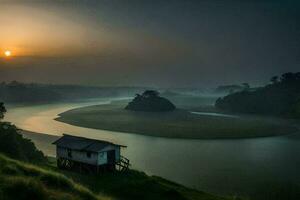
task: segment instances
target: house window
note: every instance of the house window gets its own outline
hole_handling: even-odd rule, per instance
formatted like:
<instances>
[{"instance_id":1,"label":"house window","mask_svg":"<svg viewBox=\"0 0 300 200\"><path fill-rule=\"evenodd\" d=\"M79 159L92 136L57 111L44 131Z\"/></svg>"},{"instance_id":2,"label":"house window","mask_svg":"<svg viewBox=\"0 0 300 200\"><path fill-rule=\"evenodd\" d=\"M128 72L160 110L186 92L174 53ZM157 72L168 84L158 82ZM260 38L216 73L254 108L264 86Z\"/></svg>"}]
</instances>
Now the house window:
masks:
<instances>
[{"instance_id":1,"label":"house window","mask_svg":"<svg viewBox=\"0 0 300 200\"><path fill-rule=\"evenodd\" d=\"M87 154L86 154L88 158L91 158L91 152L87 152Z\"/></svg>"}]
</instances>

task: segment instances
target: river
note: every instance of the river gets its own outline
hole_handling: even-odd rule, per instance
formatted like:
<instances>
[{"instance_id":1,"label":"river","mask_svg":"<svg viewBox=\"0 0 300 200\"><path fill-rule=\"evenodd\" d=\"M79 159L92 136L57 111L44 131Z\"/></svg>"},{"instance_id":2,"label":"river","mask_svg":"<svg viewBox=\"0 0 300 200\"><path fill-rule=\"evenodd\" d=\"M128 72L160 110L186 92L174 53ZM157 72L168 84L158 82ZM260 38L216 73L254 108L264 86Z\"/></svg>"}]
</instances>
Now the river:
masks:
<instances>
[{"instance_id":1,"label":"river","mask_svg":"<svg viewBox=\"0 0 300 200\"><path fill-rule=\"evenodd\" d=\"M107 103L110 100L93 100L95 101L76 103L62 103L31 106L8 106L8 112L4 120L10 121L22 129L43 134L60 135L67 133L80 136L106 140L128 146L121 151L123 155L130 159L133 169L141 170L151 175L158 175L190 187L196 188L205 191L224 195L241 194L251 193L256 188L260 185L266 184L270 182L287 183L299 183L300 177L300 134L295 134L286 136L248 139L208 140L198 140L172 139L144 136L140 135L85 128L70 125L60 122L54 120L58 114L67 110L84 106ZM46 146L40 148L51 155L55 154L54 149Z\"/></svg>"}]
</instances>

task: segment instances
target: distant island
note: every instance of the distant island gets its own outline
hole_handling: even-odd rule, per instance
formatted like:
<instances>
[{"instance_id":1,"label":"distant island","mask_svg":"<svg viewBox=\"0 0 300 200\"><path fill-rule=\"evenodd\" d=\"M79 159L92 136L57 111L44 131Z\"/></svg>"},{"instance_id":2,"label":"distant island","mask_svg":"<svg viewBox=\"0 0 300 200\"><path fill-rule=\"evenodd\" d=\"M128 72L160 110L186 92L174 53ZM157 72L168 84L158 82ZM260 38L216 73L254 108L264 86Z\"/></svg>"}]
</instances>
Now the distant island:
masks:
<instances>
[{"instance_id":1,"label":"distant island","mask_svg":"<svg viewBox=\"0 0 300 200\"><path fill-rule=\"evenodd\" d=\"M176 109L175 105L169 100L163 97L159 97L159 92L154 90L147 90L141 94L136 94L136 97L130 102L128 104L125 108L127 110L137 111L154 112L161 112L172 111Z\"/></svg>"},{"instance_id":2,"label":"distant island","mask_svg":"<svg viewBox=\"0 0 300 200\"><path fill-rule=\"evenodd\" d=\"M201 115L201 110L195 108L196 112L192 112L193 108L180 104L180 107L170 112L156 112L134 111L127 108L132 106L132 100L128 105L128 101L117 101L110 104L102 105L97 105L73 109L60 114L55 120L66 123L78 126L103 130L117 131L158 137L196 139L217 139L240 138L245 138L262 137L287 134L292 133L298 129L285 123L280 120L271 120L264 117L239 116L229 117L222 117L205 115ZM176 98L182 99L178 96L172 98L176 103ZM186 95L184 98L186 102L189 102ZM191 96L192 102L196 99Z\"/></svg>"}]
</instances>

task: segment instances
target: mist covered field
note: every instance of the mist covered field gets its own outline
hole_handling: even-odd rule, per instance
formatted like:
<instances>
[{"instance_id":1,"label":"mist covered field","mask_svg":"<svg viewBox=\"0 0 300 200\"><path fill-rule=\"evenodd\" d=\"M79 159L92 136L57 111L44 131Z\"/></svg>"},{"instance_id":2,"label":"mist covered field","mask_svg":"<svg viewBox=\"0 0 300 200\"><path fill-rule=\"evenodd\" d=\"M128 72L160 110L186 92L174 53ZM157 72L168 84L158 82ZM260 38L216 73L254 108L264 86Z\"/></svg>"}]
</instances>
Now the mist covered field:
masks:
<instances>
[{"instance_id":1,"label":"mist covered field","mask_svg":"<svg viewBox=\"0 0 300 200\"><path fill-rule=\"evenodd\" d=\"M71 110L60 114L60 117L55 120L70 124L83 127L116 131L146 135L160 137L176 138L199 139L215 139L238 138L260 137L280 135L295 132L295 128L278 120L272 120L262 118L242 117L226 117L203 115L196 114L184 109L178 109L172 112L164 112L160 113L150 112L136 112L125 110L125 104L119 102L115 104L90 106Z\"/></svg>"}]
</instances>

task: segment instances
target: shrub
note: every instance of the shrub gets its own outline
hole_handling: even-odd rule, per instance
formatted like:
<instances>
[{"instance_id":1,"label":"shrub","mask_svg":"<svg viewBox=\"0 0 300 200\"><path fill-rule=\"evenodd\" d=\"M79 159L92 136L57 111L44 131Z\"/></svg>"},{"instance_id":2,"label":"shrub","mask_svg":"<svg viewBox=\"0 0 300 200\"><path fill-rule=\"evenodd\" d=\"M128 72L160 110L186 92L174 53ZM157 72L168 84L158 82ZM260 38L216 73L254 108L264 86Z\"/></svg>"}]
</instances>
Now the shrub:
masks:
<instances>
[{"instance_id":1,"label":"shrub","mask_svg":"<svg viewBox=\"0 0 300 200\"><path fill-rule=\"evenodd\" d=\"M0 122L0 153L3 153L8 156L16 159L31 162L46 162L46 159L42 152L37 149L33 143L29 139L23 138L23 136L22 135L18 133L18 129L13 125L7 122Z\"/></svg>"}]
</instances>

